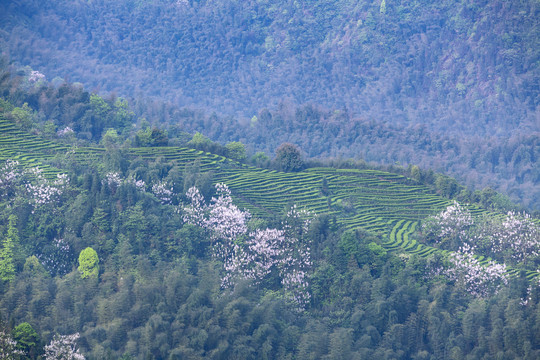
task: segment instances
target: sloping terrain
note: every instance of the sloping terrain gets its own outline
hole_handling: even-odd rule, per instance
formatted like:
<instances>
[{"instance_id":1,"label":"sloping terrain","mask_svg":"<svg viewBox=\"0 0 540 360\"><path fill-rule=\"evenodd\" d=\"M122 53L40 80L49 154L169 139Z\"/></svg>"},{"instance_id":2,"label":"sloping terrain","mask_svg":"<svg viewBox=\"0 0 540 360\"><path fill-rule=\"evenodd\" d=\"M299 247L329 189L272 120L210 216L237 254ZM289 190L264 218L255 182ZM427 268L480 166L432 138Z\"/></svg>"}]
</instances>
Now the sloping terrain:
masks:
<instances>
[{"instance_id":1,"label":"sloping terrain","mask_svg":"<svg viewBox=\"0 0 540 360\"><path fill-rule=\"evenodd\" d=\"M400 175L372 169L356 170L352 169L312 168L296 173L287 173L248 166L218 155L187 148L165 147L128 148L126 155L130 158L154 159L160 158L184 167L196 161L200 162L200 172L213 171L213 182L223 182L229 186L238 205L247 209L260 218L279 212L293 204L317 214L328 214L336 219L337 224L349 229L360 228L384 236L383 246L389 250L399 249L422 256L427 256L435 251L446 252L417 242L409 237L417 228L422 220L439 212L451 203L449 200L433 193L426 187ZM0 159L17 159L22 166L31 167L37 166L44 170L45 175L53 176L62 171L47 166L47 160L56 155L66 155L83 162L101 158L105 150L101 148L76 148L49 141L24 133L3 117L0 121ZM468 209L476 216L486 212L471 204ZM529 279L538 276L538 272L528 272ZM509 269L513 275L519 272L515 269Z\"/></svg>"}]
</instances>

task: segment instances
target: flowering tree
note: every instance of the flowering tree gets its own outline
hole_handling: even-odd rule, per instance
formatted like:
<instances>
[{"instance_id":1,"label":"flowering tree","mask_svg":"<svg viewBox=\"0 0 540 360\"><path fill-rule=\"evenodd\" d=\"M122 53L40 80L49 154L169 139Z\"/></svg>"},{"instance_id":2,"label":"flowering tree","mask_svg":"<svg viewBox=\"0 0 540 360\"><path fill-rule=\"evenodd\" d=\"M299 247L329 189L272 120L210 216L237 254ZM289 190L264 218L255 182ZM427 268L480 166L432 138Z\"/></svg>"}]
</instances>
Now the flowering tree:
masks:
<instances>
[{"instance_id":1,"label":"flowering tree","mask_svg":"<svg viewBox=\"0 0 540 360\"><path fill-rule=\"evenodd\" d=\"M540 258L540 226L528 215L509 212L505 218L487 215L479 219L473 219L470 213L456 202L439 214L429 219L423 227L424 232L427 237L435 237L434 242L440 246L444 245L451 250L457 250L449 257L449 267L444 273L458 284L474 295L483 297L495 292L508 281L507 270L505 263L524 265L530 269L537 269ZM475 253L494 258L501 263L490 261L486 264L482 264L475 258Z\"/></svg>"},{"instance_id":2,"label":"flowering tree","mask_svg":"<svg viewBox=\"0 0 540 360\"><path fill-rule=\"evenodd\" d=\"M52 180L46 178L43 174L42 170L37 167L26 169L19 169L19 163L15 161L7 160L0 169L0 200L5 199L9 200L16 196L23 196L34 208L34 209L42 205L51 203L57 200L63 193L69 184L69 179L67 174L57 174L56 179Z\"/></svg>"},{"instance_id":3,"label":"flowering tree","mask_svg":"<svg viewBox=\"0 0 540 360\"><path fill-rule=\"evenodd\" d=\"M17 343L5 329L0 329L0 360L14 360L19 358L19 356L23 356L24 352L17 348Z\"/></svg>"},{"instance_id":4,"label":"flowering tree","mask_svg":"<svg viewBox=\"0 0 540 360\"><path fill-rule=\"evenodd\" d=\"M42 174L42 170L36 167L28 170L29 173L33 175L35 181L26 183L25 186L27 191L31 196L31 201L37 206L49 203L53 201L62 194L64 190L69 183L69 180L66 174L57 174L57 178L53 181L46 179Z\"/></svg>"},{"instance_id":5,"label":"flowering tree","mask_svg":"<svg viewBox=\"0 0 540 360\"><path fill-rule=\"evenodd\" d=\"M71 335L55 335L49 344L45 346L45 360L84 360L85 358L79 351L79 349L77 349L76 342L80 336L79 337L79 332Z\"/></svg>"},{"instance_id":6,"label":"flowering tree","mask_svg":"<svg viewBox=\"0 0 540 360\"><path fill-rule=\"evenodd\" d=\"M172 198L174 194L171 186L169 186L164 182L158 182L152 186L152 193L164 204L169 204L172 202Z\"/></svg>"},{"instance_id":7,"label":"flowering tree","mask_svg":"<svg viewBox=\"0 0 540 360\"><path fill-rule=\"evenodd\" d=\"M487 248L491 250L496 255L501 255L506 259L514 263L525 263L537 260L540 254L540 226L533 222L530 215L509 212L502 222L491 221L485 223L481 231L484 240L487 244Z\"/></svg>"},{"instance_id":8,"label":"flowering tree","mask_svg":"<svg viewBox=\"0 0 540 360\"><path fill-rule=\"evenodd\" d=\"M8 160L0 168L0 200L13 196L16 190L16 180L21 176L21 172L18 168L20 162Z\"/></svg>"},{"instance_id":9,"label":"flowering tree","mask_svg":"<svg viewBox=\"0 0 540 360\"><path fill-rule=\"evenodd\" d=\"M74 135L75 132L74 131L71 127L67 126L65 128L57 131L57 135L60 137L67 137L71 135Z\"/></svg>"},{"instance_id":10,"label":"flowering tree","mask_svg":"<svg viewBox=\"0 0 540 360\"><path fill-rule=\"evenodd\" d=\"M45 75L43 74L38 71L32 70L28 76L28 81L31 82L37 82L41 81L45 79Z\"/></svg>"},{"instance_id":11,"label":"flowering tree","mask_svg":"<svg viewBox=\"0 0 540 360\"><path fill-rule=\"evenodd\" d=\"M112 193L114 194L119 186L121 185L122 181L122 180L119 173L117 172L110 172L108 173L107 173L102 181L102 185L107 185Z\"/></svg>"},{"instance_id":12,"label":"flowering tree","mask_svg":"<svg viewBox=\"0 0 540 360\"><path fill-rule=\"evenodd\" d=\"M474 219L468 211L456 202L439 214L428 219L423 226L425 236L439 246L452 250L456 250L463 244L468 244L482 254L514 265L519 264L537 269L540 259L540 227L529 215L510 212L503 219L490 215L486 215L482 218Z\"/></svg>"},{"instance_id":13,"label":"flowering tree","mask_svg":"<svg viewBox=\"0 0 540 360\"><path fill-rule=\"evenodd\" d=\"M309 301L307 274L311 266L310 251L303 238L310 222L311 213L305 211L301 211L294 207L289 211L281 229L257 229L249 233L247 224L252 215L247 211L242 211L232 203L231 192L225 184L216 184L216 195L207 205L198 189L191 187L186 194L191 204L183 208L184 220L188 223L199 226L207 230L213 242L214 256L224 263L224 273L221 284L225 288L233 286L240 279L250 279L255 283L259 283L275 269L285 291L291 302L301 310Z\"/></svg>"},{"instance_id":14,"label":"flowering tree","mask_svg":"<svg viewBox=\"0 0 540 360\"><path fill-rule=\"evenodd\" d=\"M465 244L459 250L451 255L449 259L451 266L445 272L446 275L473 296L482 297L486 297L495 293L499 290L501 286L508 284L508 277L506 265L497 263L493 261L489 261L487 265L483 265L474 257L473 248Z\"/></svg>"},{"instance_id":15,"label":"flowering tree","mask_svg":"<svg viewBox=\"0 0 540 360\"><path fill-rule=\"evenodd\" d=\"M461 206L458 202L454 201L455 202L439 214L427 219L423 226L423 231L434 240L435 244L442 245L448 243L456 247L460 244L462 240L467 238L469 229L474 223L470 212L465 208Z\"/></svg>"}]
</instances>

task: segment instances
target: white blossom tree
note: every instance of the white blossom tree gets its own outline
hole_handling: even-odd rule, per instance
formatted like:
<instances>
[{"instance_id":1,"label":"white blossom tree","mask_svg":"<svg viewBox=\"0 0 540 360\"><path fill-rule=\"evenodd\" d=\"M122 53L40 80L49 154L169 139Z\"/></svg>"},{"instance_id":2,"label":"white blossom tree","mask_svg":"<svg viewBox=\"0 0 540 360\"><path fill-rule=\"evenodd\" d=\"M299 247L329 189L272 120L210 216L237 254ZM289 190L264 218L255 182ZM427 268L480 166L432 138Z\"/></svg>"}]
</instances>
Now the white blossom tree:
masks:
<instances>
[{"instance_id":1,"label":"white blossom tree","mask_svg":"<svg viewBox=\"0 0 540 360\"><path fill-rule=\"evenodd\" d=\"M0 167L0 201L4 198L8 198L14 194L16 190L15 185L16 185L16 181L21 175L21 171L18 167L20 162L8 160Z\"/></svg>"},{"instance_id":2,"label":"white blossom tree","mask_svg":"<svg viewBox=\"0 0 540 360\"><path fill-rule=\"evenodd\" d=\"M468 211L456 202L440 213L426 220L423 229L424 234L428 240L432 240L436 245L451 250L456 250L464 244L474 247L480 254L494 258L512 265L525 265L531 269L536 269L540 264L540 225L532 219L529 214L510 212L503 218L489 214L474 219Z\"/></svg>"},{"instance_id":3,"label":"white blossom tree","mask_svg":"<svg viewBox=\"0 0 540 360\"><path fill-rule=\"evenodd\" d=\"M55 335L49 344L45 346L45 360L84 360L85 358L80 352L77 347L76 342L79 338L79 333L68 335Z\"/></svg>"},{"instance_id":4,"label":"white blossom tree","mask_svg":"<svg viewBox=\"0 0 540 360\"><path fill-rule=\"evenodd\" d=\"M254 283L258 284L275 269L281 279L281 283L289 300L301 310L309 301L307 274L311 267L310 250L302 236L306 233L310 222L311 214L293 207L288 213L282 229L257 229L249 233L247 224L252 215L248 211L241 211L232 201L231 192L225 184L216 184L216 195L207 205L198 189L191 187L186 194L190 202L189 206L183 207L184 221L193 225L199 226L207 230L213 242L213 255L224 264L224 274L222 278L222 287L226 288L231 287L240 279L251 279Z\"/></svg>"},{"instance_id":5,"label":"white blossom tree","mask_svg":"<svg viewBox=\"0 0 540 360\"><path fill-rule=\"evenodd\" d=\"M24 355L23 351L17 348L17 342L12 338L11 334L4 329L0 329L0 360L14 360L20 358L18 357Z\"/></svg>"},{"instance_id":6,"label":"white blossom tree","mask_svg":"<svg viewBox=\"0 0 540 360\"><path fill-rule=\"evenodd\" d=\"M490 241L489 246L495 254L502 254L511 261L518 263L523 263L538 258L540 254L540 226L533 222L530 215L509 212L503 221L499 223L492 224L490 228L484 229L484 233L487 233L487 237Z\"/></svg>"},{"instance_id":7,"label":"white blossom tree","mask_svg":"<svg viewBox=\"0 0 540 360\"><path fill-rule=\"evenodd\" d=\"M504 218L490 214L475 218L465 208L456 202L439 214L428 219L423 227L424 234L439 246L456 251L449 257L449 266L444 272L448 277L455 281L473 295L483 297L495 292L502 286L506 285L508 280L506 264L524 266L529 269L537 270L540 260L540 227L529 215L510 212ZM488 256L496 260L481 264L477 259L477 255Z\"/></svg>"},{"instance_id":8,"label":"white blossom tree","mask_svg":"<svg viewBox=\"0 0 540 360\"><path fill-rule=\"evenodd\" d=\"M40 168L36 167L25 169L21 169L17 161L7 160L0 169L0 200L6 200L11 201L16 196L20 196L32 205L34 210L43 205L55 202L64 192L69 184L69 179L67 174L57 174L56 179L47 179Z\"/></svg>"},{"instance_id":9,"label":"white blossom tree","mask_svg":"<svg viewBox=\"0 0 540 360\"><path fill-rule=\"evenodd\" d=\"M445 274L459 286L472 295L478 297L486 297L495 293L503 286L508 285L508 279L507 268L505 264L500 264L493 261L488 261L488 263L483 265L474 257L473 248L464 243L463 247L449 257L450 266L445 270Z\"/></svg>"},{"instance_id":10,"label":"white blossom tree","mask_svg":"<svg viewBox=\"0 0 540 360\"><path fill-rule=\"evenodd\" d=\"M152 193L159 199L162 204L171 204L174 193L172 187L166 184L168 183L165 182L158 182L152 186Z\"/></svg>"},{"instance_id":11,"label":"white blossom tree","mask_svg":"<svg viewBox=\"0 0 540 360\"><path fill-rule=\"evenodd\" d=\"M450 246L458 246L465 239L467 239L469 230L474 223L473 219L469 211L458 203L455 200L454 203L438 214L427 219L423 226L423 230L427 235L432 237L435 243L440 246L450 242Z\"/></svg>"}]
</instances>

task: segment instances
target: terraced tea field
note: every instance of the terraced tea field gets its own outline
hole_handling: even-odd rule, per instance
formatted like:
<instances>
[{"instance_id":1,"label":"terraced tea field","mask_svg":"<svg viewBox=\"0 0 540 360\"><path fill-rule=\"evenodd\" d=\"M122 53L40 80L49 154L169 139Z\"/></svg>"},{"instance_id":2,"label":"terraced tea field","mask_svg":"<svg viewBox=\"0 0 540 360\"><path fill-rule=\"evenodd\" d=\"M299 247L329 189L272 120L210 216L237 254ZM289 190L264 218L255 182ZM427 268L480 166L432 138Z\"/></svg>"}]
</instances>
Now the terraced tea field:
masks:
<instances>
[{"instance_id":1,"label":"terraced tea field","mask_svg":"<svg viewBox=\"0 0 540 360\"><path fill-rule=\"evenodd\" d=\"M360 228L380 234L384 238L383 245L389 252L398 249L425 257L436 251L444 254L448 252L421 244L410 237L418 227L422 219L437 213L452 203L448 200L432 192L427 188L401 175L370 169L360 170L325 168L311 168L298 173L286 173L248 166L221 156L187 148L160 147L156 148L132 148L126 151L125 156L150 160L162 159L183 166L199 161L201 171L212 171L214 183L222 182L228 185L238 206L246 208L255 216L264 217L280 213L293 204L317 214L327 214L335 216L337 223L348 229ZM71 147L25 133L7 120L0 118L0 161L7 159L16 159L24 166L39 166L47 175L54 176L62 170L53 168L46 163L55 156L68 154L77 161L90 162L103 156L106 151L102 148ZM486 211L475 206L470 206L471 213L480 215ZM537 276L537 272L529 272L529 278ZM518 270L509 270L514 274Z\"/></svg>"}]
</instances>

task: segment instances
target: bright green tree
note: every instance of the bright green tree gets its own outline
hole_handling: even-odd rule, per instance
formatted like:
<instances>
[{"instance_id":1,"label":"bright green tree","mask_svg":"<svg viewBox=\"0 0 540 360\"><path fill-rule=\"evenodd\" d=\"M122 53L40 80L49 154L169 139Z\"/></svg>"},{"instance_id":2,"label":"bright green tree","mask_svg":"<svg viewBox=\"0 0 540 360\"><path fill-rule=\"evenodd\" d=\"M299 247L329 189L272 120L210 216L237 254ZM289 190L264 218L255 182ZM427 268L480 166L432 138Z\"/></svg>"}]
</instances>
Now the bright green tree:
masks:
<instances>
[{"instance_id":1,"label":"bright green tree","mask_svg":"<svg viewBox=\"0 0 540 360\"><path fill-rule=\"evenodd\" d=\"M29 107L27 103L24 103L22 107L15 107L11 112L11 116L19 126L26 130L31 129L33 120L33 110Z\"/></svg>"},{"instance_id":2,"label":"bright green tree","mask_svg":"<svg viewBox=\"0 0 540 360\"><path fill-rule=\"evenodd\" d=\"M211 140L199 132L196 132L193 136L191 140L187 143L188 146L197 149L204 149L211 145Z\"/></svg>"},{"instance_id":3,"label":"bright green tree","mask_svg":"<svg viewBox=\"0 0 540 360\"><path fill-rule=\"evenodd\" d=\"M18 231L16 227L17 219L16 215L10 215L9 219L7 236L4 240L2 246L0 250L0 279L6 281L10 281L14 278L15 274L15 268L13 258L13 251L15 246L19 241Z\"/></svg>"},{"instance_id":4,"label":"bright green tree","mask_svg":"<svg viewBox=\"0 0 540 360\"><path fill-rule=\"evenodd\" d=\"M78 269L83 279L88 278L97 278L99 273L99 259L96 251L90 247L85 248L87 249L82 250L79 256L79 265Z\"/></svg>"},{"instance_id":5,"label":"bright green tree","mask_svg":"<svg viewBox=\"0 0 540 360\"><path fill-rule=\"evenodd\" d=\"M28 322L24 322L15 327L12 333L15 341L17 341L17 347L33 358L32 354L35 355L39 341L39 337L37 333Z\"/></svg>"},{"instance_id":6,"label":"bright green tree","mask_svg":"<svg viewBox=\"0 0 540 360\"><path fill-rule=\"evenodd\" d=\"M109 128L102 137L100 143L105 146L106 149L109 150L118 147L121 141L119 136L116 130L112 128Z\"/></svg>"},{"instance_id":7,"label":"bright green tree","mask_svg":"<svg viewBox=\"0 0 540 360\"><path fill-rule=\"evenodd\" d=\"M226 146L226 148L227 156L231 158L239 161L243 161L247 158L246 151L244 144L240 142L234 141L236 142L229 142Z\"/></svg>"}]
</instances>

